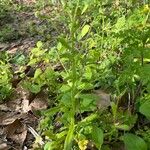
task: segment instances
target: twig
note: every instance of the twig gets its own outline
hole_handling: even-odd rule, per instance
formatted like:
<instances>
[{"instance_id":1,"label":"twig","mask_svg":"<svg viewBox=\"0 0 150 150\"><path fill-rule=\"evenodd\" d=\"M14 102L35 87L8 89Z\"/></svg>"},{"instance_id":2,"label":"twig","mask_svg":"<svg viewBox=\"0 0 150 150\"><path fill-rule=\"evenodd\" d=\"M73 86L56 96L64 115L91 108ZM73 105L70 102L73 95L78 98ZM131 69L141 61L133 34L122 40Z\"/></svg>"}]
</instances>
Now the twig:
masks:
<instances>
[{"instance_id":1,"label":"twig","mask_svg":"<svg viewBox=\"0 0 150 150\"><path fill-rule=\"evenodd\" d=\"M39 141L38 139L38 143L41 145L44 145L45 144L42 139L42 138L31 126L27 125L27 128L35 138L39 137L40 139Z\"/></svg>"}]
</instances>

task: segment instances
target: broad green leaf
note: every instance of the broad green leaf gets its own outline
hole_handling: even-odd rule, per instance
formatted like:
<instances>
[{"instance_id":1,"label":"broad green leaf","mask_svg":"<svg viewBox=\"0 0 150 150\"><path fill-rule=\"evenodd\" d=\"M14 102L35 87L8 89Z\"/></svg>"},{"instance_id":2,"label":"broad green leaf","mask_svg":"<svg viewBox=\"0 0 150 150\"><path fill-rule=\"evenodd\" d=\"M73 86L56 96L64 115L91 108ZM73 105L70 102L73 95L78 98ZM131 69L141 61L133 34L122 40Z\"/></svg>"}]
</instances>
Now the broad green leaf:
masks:
<instances>
[{"instance_id":1,"label":"broad green leaf","mask_svg":"<svg viewBox=\"0 0 150 150\"><path fill-rule=\"evenodd\" d=\"M83 38L88 32L90 28L90 26L89 25L85 25L82 29L81 34L81 38Z\"/></svg>"},{"instance_id":2,"label":"broad green leaf","mask_svg":"<svg viewBox=\"0 0 150 150\"><path fill-rule=\"evenodd\" d=\"M126 21L125 16L122 16L122 17L118 19L116 24L115 25L115 31L117 32L121 30L122 30L125 25Z\"/></svg>"},{"instance_id":3,"label":"broad green leaf","mask_svg":"<svg viewBox=\"0 0 150 150\"><path fill-rule=\"evenodd\" d=\"M90 67L87 67L85 73L84 72L84 77L88 80L90 80L92 77L92 71Z\"/></svg>"},{"instance_id":4,"label":"broad green leaf","mask_svg":"<svg viewBox=\"0 0 150 150\"><path fill-rule=\"evenodd\" d=\"M100 150L103 143L103 139L104 139L102 128L101 130L99 127L94 126L92 132L92 139L96 146L98 150Z\"/></svg>"},{"instance_id":5,"label":"broad green leaf","mask_svg":"<svg viewBox=\"0 0 150 150\"><path fill-rule=\"evenodd\" d=\"M70 90L72 88L68 85L62 85L60 89L61 92L66 92Z\"/></svg>"},{"instance_id":6,"label":"broad green leaf","mask_svg":"<svg viewBox=\"0 0 150 150\"><path fill-rule=\"evenodd\" d=\"M69 44L66 40L67 39L61 38L58 39L59 41L65 48L70 49L71 49L70 45Z\"/></svg>"},{"instance_id":7,"label":"broad green leaf","mask_svg":"<svg viewBox=\"0 0 150 150\"><path fill-rule=\"evenodd\" d=\"M96 109L96 105L97 97L95 95L91 94L81 94L81 96L79 96L81 100L80 101L80 111L83 112L88 111L92 111Z\"/></svg>"},{"instance_id":8,"label":"broad green leaf","mask_svg":"<svg viewBox=\"0 0 150 150\"><path fill-rule=\"evenodd\" d=\"M40 75L42 74L42 70L39 68L37 69L36 70L34 75L34 79L35 79Z\"/></svg>"},{"instance_id":9,"label":"broad green leaf","mask_svg":"<svg viewBox=\"0 0 150 150\"><path fill-rule=\"evenodd\" d=\"M136 135L130 133L126 133L123 137L123 139L125 146L127 150L147 150L147 146L144 140L140 137Z\"/></svg>"},{"instance_id":10,"label":"broad green leaf","mask_svg":"<svg viewBox=\"0 0 150 150\"><path fill-rule=\"evenodd\" d=\"M71 93L69 92L65 92L60 100L65 106L71 107Z\"/></svg>"},{"instance_id":11,"label":"broad green leaf","mask_svg":"<svg viewBox=\"0 0 150 150\"><path fill-rule=\"evenodd\" d=\"M32 65L36 64L38 60L36 59L38 58L34 58L30 60L28 64L28 65Z\"/></svg>"},{"instance_id":12,"label":"broad green leaf","mask_svg":"<svg viewBox=\"0 0 150 150\"><path fill-rule=\"evenodd\" d=\"M55 71L48 67L48 69L47 67L44 73L45 78L49 80L53 79L55 76Z\"/></svg>"},{"instance_id":13,"label":"broad green leaf","mask_svg":"<svg viewBox=\"0 0 150 150\"><path fill-rule=\"evenodd\" d=\"M83 99L81 106L82 104L84 107L88 107L93 101L93 99L87 98Z\"/></svg>"},{"instance_id":14,"label":"broad green leaf","mask_svg":"<svg viewBox=\"0 0 150 150\"><path fill-rule=\"evenodd\" d=\"M85 25L82 29L80 34L78 36L78 40L81 40L88 32L90 28L90 26L89 25Z\"/></svg>"},{"instance_id":15,"label":"broad green leaf","mask_svg":"<svg viewBox=\"0 0 150 150\"><path fill-rule=\"evenodd\" d=\"M36 45L38 48L41 48L43 44L42 43L41 41L38 41Z\"/></svg>"},{"instance_id":16,"label":"broad green leaf","mask_svg":"<svg viewBox=\"0 0 150 150\"><path fill-rule=\"evenodd\" d=\"M150 101L147 101L141 105L139 109L139 112L149 118L150 118Z\"/></svg>"},{"instance_id":17,"label":"broad green leaf","mask_svg":"<svg viewBox=\"0 0 150 150\"><path fill-rule=\"evenodd\" d=\"M13 60L14 63L17 64L21 65L25 65L26 61L26 59L25 55L21 54L20 56L19 54L16 56L15 57Z\"/></svg>"},{"instance_id":18,"label":"broad green leaf","mask_svg":"<svg viewBox=\"0 0 150 150\"><path fill-rule=\"evenodd\" d=\"M39 85L32 84L30 88L29 86L29 88L32 93L36 93L40 92L41 88L41 86Z\"/></svg>"},{"instance_id":19,"label":"broad green leaf","mask_svg":"<svg viewBox=\"0 0 150 150\"><path fill-rule=\"evenodd\" d=\"M89 109L91 105L92 106L93 106L95 102L95 106L96 104L97 96L96 96L93 94L80 94L79 96L81 100L81 107Z\"/></svg>"}]
</instances>

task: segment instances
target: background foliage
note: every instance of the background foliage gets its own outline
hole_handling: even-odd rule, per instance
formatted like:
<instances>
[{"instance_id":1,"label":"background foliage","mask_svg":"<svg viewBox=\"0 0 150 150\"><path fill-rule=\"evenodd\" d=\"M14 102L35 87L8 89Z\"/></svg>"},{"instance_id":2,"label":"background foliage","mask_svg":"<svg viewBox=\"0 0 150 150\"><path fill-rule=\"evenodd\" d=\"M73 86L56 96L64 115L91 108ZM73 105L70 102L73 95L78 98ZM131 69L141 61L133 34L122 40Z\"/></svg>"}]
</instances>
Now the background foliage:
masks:
<instances>
[{"instance_id":1,"label":"background foliage","mask_svg":"<svg viewBox=\"0 0 150 150\"><path fill-rule=\"evenodd\" d=\"M36 17L46 23L41 25L38 29L31 23L28 29L30 36L40 35L41 39L31 51L25 64L20 64L20 67L27 66L34 68L33 75L30 76L25 73L25 70L18 70L20 77L22 78L21 83L23 87L32 93L36 94L45 89L49 94L49 109L41 112L43 118L39 125L39 130L45 138L45 143L44 150L63 149L67 150L74 149L79 149L83 150L87 149L110 149L120 143L124 143L127 150L148 150L150 145L148 124L150 116L150 101L149 97L150 91L150 68L149 64L150 60L150 24L149 15L150 11L148 2L144 1L143 2L134 0L126 1L120 1L78 0L67 1L63 0L59 1L48 1L39 0L34 7ZM11 81L13 74L11 70L10 57L4 54L0 62L0 98L4 100L10 95L13 89ZM103 101L93 92L100 89L111 94L111 101L106 105L98 101ZM2 21L4 27L0 34L0 41L7 41L14 33L13 29L5 26ZM0 19L5 20L5 18L11 10L10 3L0 3ZM24 8L16 7L19 12Z\"/></svg>"}]
</instances>

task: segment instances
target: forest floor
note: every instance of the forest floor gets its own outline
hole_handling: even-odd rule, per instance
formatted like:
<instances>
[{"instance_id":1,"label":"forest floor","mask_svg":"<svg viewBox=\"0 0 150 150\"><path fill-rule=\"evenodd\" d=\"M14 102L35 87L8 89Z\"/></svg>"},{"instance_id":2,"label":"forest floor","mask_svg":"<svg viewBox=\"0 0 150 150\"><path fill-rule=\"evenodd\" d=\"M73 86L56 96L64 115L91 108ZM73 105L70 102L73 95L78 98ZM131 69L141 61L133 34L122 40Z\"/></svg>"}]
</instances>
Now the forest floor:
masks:
<instances>
[{"instance_id":1,"label":"forest floor","mask_svg":"<svg viewBox=\"0 0 150 150\"><path fill-rule=\"evenodd\" d=\"M31 149L33 142L38 135L36 131L40 118L35 112L36 111L47 108L48 106L45 94L41 93L35 96L31 96L29 92L21 88L19 84L20 81L16 75L13 80L13 87L15 87L14 95L11 96L9 100L4 102L0 102L0 150L5 150L10 149L15 150L19 150L24 149L22 150ZM23 58L29 55L30 50L35 47L36 42L42 37L35 33L35 35L31 35L28 31L32 28L32 23L37 28L39 28L42 22L36 18L34 14L34 10L31 8L34 3L27 1L23 1L23 5L29 9L19 12L12 12L10 13L12 20L10 21L5 18L6 23L3 23L2 29L7 29L8 25L11 29L10 33L3 33L6 35L1 36L0 51L7 51L12 57ZM14 63L12 63L14 73L18 66ZM45 98L43 101L43 96Z\"/></svg>"},{"instance_id":2,"label":"forest floor","mask_svg":"<svg viewBox=\"0 0 150 150\"><path fill-rule=\"evenodd\" d=\"M4 84L0 85L0 103L0 150L42 150L40 149L48 150L52 147L57 150L58 148L63 149L71 144L75 149L88 150L96 150L102 148L102 150L125 150L125 146L129 147L129 150L134 150L133 147L137 147L137 150L147 150L147 144L150 148L149 108L146 102L149 100L149 79L145 80L149 75L149 37L150 27L148 22L149 6L147 5L140 6L138 1L135 5L138 9L135 9L132 2L127 4L123 2L116 1L113 3L105 2L99 5L99 1L93 1L91 5L81 2L81 4L75 2L69 1L68 5L63 5L63 1L57 4L57 0L52 3L43 0L36 2L36 0L14 0L0 13L0 68L2 72L0 78ZM143 49L143 53L138 52ZM145 148L138 149L140 146ZM142 43L145 46L141 47Z\"/></svg>"}]
</instances>

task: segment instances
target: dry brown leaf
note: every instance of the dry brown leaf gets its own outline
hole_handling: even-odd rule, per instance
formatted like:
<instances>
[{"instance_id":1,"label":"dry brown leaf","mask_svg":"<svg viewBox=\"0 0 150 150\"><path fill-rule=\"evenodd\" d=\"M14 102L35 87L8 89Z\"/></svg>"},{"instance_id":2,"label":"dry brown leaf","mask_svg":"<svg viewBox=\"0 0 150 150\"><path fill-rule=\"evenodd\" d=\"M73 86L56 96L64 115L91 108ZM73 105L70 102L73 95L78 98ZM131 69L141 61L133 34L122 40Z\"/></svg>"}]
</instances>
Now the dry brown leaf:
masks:
<instances>
[{"instance_id":1,"label":"dry brown leaf","mask_svg":"<svg viewBox=\"0 0 150 150\"><path fill-rule=\"evenodd\" d=\"M97 102L97 106L98 108L103 110L107 108L108 108L108 105L109 107L111 102L110 99L110 94L109 94L106 92L102 90L96 90L95 89L94 94L99 97L99 98Z\"/></svg>"},{"instance_id":2,"label":"dry brown leaf","mask_svg":"<svg viewBox=\"0 0 150 150\"><path fill-rule=\"evenodd\" d=\"M13 98L7 102L6 103L6 104L10 111L19 112L21 111L21 99L19 98L20 99L16 98L17 99Z\"/></svg>"},{"instance_id":3,"label":"dry brown leaf","mask_svg":"<svg viewBox=\"0 0 150 150\"><path fill-rule=\"evenodd\" d=\"M8 145L5 143L0 143L0 150L8 150Z\"/></svg>"},{"instance_id":4,"label":"dry brown leaf","mask_svg":"<svg viewBox=\"0 0 150 150\"><path fill-rule=\"evenodd\" d=\"M24 130L24 131L18 134L15 134L10 137L11 140L20 145L20 147L22 147L27 135L27 130Z\"/></svg>"},{"instance_id":5,"label":"dry brown leaf","mask_svg":"<svg viewBox=\"0 0 150 150\"><path fill-rule=\"evenodd\" d=\"M18 48L16 47L9 49L8 53L11 54L15 54L17 52Z\"/></svg>"},{"instance_id":6,"label":"dry brown leaf","mask_svg":"<svg viewBox=\"0 0 150 150\"><path fill-rule=\"evenodd\" d=\"M7 112L9 113L5 112L0 112L0 126L5 126L13 123L15 120L23 118L27 115L25 114L18 114L15 112Z\"/></svg>"},{"instance_id":7,"label":"dry brown leaf","mask_svg":"<svg viewBox=\"0 0 150 150\"><path fill-rule=\"evenodd\" d=\"M34 101L30 104L30 108L33 110L42 110L47 108L48 106L47 101L43 100L45 99L39 99L38 98L34 99Z\"/></svg>"},{"instance_id":8,"label":"dry brown leaf","mask_svg":"<svg viewBox=\"0 0 150 150\"><path fill-rule=\"evenodd\" d=\"M11 107L10 109L6 104L0 104L0 111L8 112L11 111Z\"/></svg>"},{"instance_id":9,"label":"dry brown leaf","mask_svg":"<svg viewBox=\"0 0 150 150\"><path fill-rule=\"evenodd\" d=\"M19 119L16 119L13 123L9 124L5 129L5 133L6 133L8 138L10 138L14 133L18 134L24 131L25 130L26 130L25 126L21 123Z\"/></svg>"},{"instance_id":10,"label":"dry brown leaf","mask_svg":"<svg viewBox=\"0 0 150 150\"><path fill-rule=\"evenodd\" d=\"M32 109L33 110L39 110L46 109L48 106L48 94L45 92L43 91L39 93L31 103L30 106Z\"/></svg>"},{"instance_id":11,"label":"dry brown leaf","mask_svg":"<svg viewBox=\"0 0 150 150\"><path fill-rule=\"evenodd\" d=\"M24 99L22 102L22 111L25 113L31 110L31 106L29 106L29 100L28 99Z\"/></svg>"},{"instance_id":12,"label":"dry brown leaf","mask_svg":"<svg viewBox=\"0 0 150 150\"><path fill-rule=\"evenodd\" d=\"M0 122L0 126L3 126L8 125L14 122L18 117L18 115L15 115L15 113L8 112L10 113L1 112L0 115L0 119L1 117Z\"/></svg>"},{"instance_id":13,"label":"dry brown leaf","mask_svg":"<svg viewBox=\"0 0 150 150\"><path fill-rule=\"evenodd\" d=\"M0 51L6 50L9 46L9 45L4 43L0 43Z\"/></svg>"},{"instance_id":14,"label":"dry brown leaf","mask_svg":"<svg viewBox=\"0 0 150 150\"><path fill-rule=\"evenodd\" d=\"M13 141L17 144L21 146L22 147L27 135L27 129L25 125L21 123L19 119L16 119L13 123L8 125L5 129L6 137L12 140Z\"/></svg>"}]
</instances>

